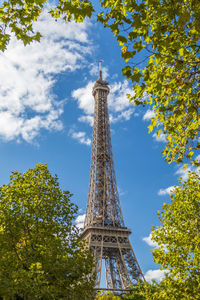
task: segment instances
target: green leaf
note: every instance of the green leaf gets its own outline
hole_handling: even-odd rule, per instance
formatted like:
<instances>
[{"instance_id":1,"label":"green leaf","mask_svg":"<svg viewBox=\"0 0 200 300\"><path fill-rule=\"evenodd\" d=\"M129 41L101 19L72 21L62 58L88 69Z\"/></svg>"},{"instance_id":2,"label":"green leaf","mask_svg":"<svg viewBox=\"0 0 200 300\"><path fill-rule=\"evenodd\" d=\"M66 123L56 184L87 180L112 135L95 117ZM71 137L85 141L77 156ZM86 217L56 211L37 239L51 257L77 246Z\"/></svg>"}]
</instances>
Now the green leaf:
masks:
<instances>
[{"instance_id":1,"label":"green leaf","mask_svg":"<svg viewBox=\"0 0 200 300\"><path fill-rule=\"evenodd\" d=\"M124 43L127 43L127 38L123 36L119 35L118 34L117 38L119 45L124 45Z\"/></svg>"}]
</instances>

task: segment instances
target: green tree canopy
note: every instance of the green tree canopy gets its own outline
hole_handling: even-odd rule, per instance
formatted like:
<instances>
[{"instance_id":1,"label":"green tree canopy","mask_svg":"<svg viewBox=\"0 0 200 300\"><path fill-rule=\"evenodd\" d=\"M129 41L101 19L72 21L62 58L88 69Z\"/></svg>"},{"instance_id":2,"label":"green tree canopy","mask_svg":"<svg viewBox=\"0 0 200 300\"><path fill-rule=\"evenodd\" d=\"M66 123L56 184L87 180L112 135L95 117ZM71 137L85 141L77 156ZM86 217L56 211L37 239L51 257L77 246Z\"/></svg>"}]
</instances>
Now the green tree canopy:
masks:
<instances>
[{"instance_id":1,"label":"green tree canopy","mask_svg":"<svg viewBox=\"0 0 200 300\"><path fill-rule=\"evenodd\" d=\"M77 208L70 200L71 194L67 191L63 191L60 189L57 176L52 176L48 170L47 165L37 164L34 169L30 169L23 174L16 171L12 173L9 184L3 185L0 189L0 296L6 299L15 299L16 295L25 299L73 299L71 300L88 299L93 295L93 279L90 275L92 270L93 263L92 258L84 248L83 242L80 241L78 231L73 224Z\"/></svg>"},{"instance_id":2,"label":"green tree canopy","mask_svg":"<svg viewBox=\"0 0 200 300\"><path fill-rule=\"evenodd\" d=\"M200 1L196 0L122 0L117 1L113 0L104 0L100 2L104 9L98 18L103 24L112 30L122 48L122 56L127 64L123 70L124 76L132 81L135 94L130 100L134 100L136 104L149 104L155 113L155 117L151 121L149 128L150 133L154 128L158 127L157 135L163 132L166 136L167 144L163 152L168 162L182 162L183 158L191 159L194 154L194 150L200 149L200 120L199 116L200 92L199 88L200 82ZM141 58L140 63L135 63L135 56L139 53Z\"/></svg>"},{"instance_id":3,"label":"green tree canopy","mask_svg":"<svg viewBox=\"0 0 200 300\"><path fill-rule=\"evenodd\" d=\"M123 294L117 296L110 292L108 293L101 293L94 299L97 300L163 300L168 299L170 298L164 298L160 297L161 294L165 293L165 289L162 283L158 283L154 282L152 283L142 282L144 283L139 283L131 288L129 292L125 293L121 293ZM170 300L173 299L171 297Z\"/></svg>"},{"instance_id":4,"label":"green tree canopy","mask_svg":"<svg viewBox=\"0 0 200 300\"><path fill-rule=\"evenodd\" d=\"M34 40L39 41L41 36L40 32L33 32L33 24L38 18L42 12L45 4L48 0L4 0L0 7L0 50L4 51L9 41L11 36L10 32L13 32L17 38L23 41L25 45L29 43ZM59 18L63 18L66 22L69 21L74 20L77 22L82 22L86 16L90 17L93 10L92 4L87 0L59 0L57 6L55 5L49 12L55 19Z\"/></svg>"},{"instance_id":5,"label":"green tree canopy","mask_svg":"<svg viewBox=\"0 0 200 300\"><path fill-rule=\"evenodd\" d=\"M183 293L182 299L199 299L200 293L200 173L198 174L191 172L187 181L184 182L180 181L180 186L177 186L171 196L171 203L167 204L165 203L161 212L159 212L159 218L162 225L153 230L152 235L153 240L158 243L158 247L153 252L154 261L159 264L165 269L169 269L169 276L167 280L167 284L171 289L175 288Z\"/></svg>"}]
</instances>

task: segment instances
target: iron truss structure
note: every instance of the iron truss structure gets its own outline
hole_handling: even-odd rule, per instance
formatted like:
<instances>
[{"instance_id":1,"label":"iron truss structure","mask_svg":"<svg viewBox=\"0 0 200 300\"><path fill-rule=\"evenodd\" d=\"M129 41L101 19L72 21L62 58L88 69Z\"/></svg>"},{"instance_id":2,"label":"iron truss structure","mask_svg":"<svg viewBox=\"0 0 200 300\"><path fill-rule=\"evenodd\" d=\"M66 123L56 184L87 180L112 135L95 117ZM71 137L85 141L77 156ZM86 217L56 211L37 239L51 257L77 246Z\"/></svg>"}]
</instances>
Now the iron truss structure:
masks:
<instances>
[{"instance_id":1,"label":"iron truss structure","mask_svg":"<svg viewBox=\"0 0 200 300\"><path fill-rule=\"evenodd\" d=\"M94 257L96 277L96 288L100 290L101 276L103 267L105 273L107 287L106 289L116 291L122 291L128 289L129 286L135 284L139 281L143 281L144 277L141 270L134 253L129 240L130 230L125 227L123 216L121 211L114 166L112 148L109 119L107 100L108 95L110 90L107 82L102 79L102 72L100 67L99 77L93 88L93 93L95 104L92 151L90 175L89 189L85 222L81 238L86 241L88 246L92 250Z\"/></svg>"}]
</instances>

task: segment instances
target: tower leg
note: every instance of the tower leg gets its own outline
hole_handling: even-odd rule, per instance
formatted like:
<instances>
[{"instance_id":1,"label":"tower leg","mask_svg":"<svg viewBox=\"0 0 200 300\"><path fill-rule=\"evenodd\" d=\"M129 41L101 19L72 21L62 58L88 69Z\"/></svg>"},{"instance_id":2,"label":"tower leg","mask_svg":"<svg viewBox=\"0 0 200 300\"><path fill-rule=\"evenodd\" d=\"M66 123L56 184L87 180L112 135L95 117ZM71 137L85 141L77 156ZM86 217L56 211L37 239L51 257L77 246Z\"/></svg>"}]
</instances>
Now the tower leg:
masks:
<instances>
[{"instance_id":1,"label":"tower leg","mask_svg":"<svg viewBox=\"0 0 200 300\"><path fill-rule=\"evenodd\" d=\"M109 257L106 257L105 260L105 264L106 280L106 284L108 289L112 289L113 287L112 274L111 276L110 262Z\"/></svg>"}]
</instances>

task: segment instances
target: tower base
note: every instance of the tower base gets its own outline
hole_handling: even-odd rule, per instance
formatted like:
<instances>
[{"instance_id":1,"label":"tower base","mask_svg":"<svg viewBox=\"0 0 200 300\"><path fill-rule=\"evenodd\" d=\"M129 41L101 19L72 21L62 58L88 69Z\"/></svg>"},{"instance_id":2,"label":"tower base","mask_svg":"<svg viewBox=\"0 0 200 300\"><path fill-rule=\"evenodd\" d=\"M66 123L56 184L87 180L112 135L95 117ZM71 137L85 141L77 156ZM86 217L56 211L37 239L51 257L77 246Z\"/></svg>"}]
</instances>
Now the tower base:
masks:
<instances>
[{"instance_id":1,"label":"tower base","mask_svg":"<svg viewBox=\"0 0 200 300\"><path fill-rule=\"evenodd\" d=\"M125 227L102 227L92 226L84 228L84 229L80 237L87 242L89 248L92 252L94 257L94 261L95 265L94 272L96 272L96 288L99 289L100 285L103 262L104 261L105 272L106 278L106 282L107 290L115 291L119 290L123 291L128 289L130 285L135 284L139 281L144 281L144 277L138 263L130 243L129 238L131 231Z\"/></svg>"}]
</instances>

